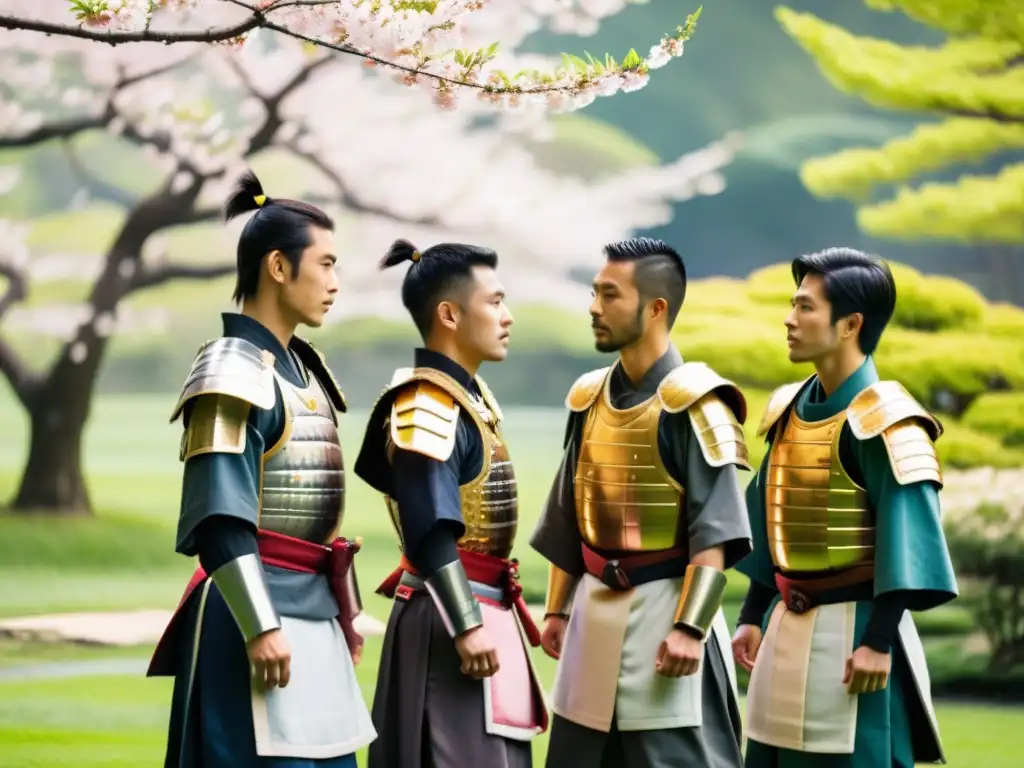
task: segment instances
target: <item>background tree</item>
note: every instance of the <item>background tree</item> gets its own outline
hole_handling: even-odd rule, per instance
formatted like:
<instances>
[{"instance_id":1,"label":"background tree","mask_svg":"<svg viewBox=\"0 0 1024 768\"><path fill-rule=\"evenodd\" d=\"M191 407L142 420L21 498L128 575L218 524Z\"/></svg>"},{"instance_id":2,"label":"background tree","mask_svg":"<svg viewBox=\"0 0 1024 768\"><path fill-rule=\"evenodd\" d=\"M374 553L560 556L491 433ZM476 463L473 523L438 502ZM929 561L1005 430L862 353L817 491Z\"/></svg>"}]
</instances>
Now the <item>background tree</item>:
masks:
<instances>
[{"instance_id":1,"label":"background tree","mask_svg":"<svg viewBox=\"0 0 1024 768\"><path fill-rule=\"evenodd\" d=\"M1024 243L1024 166L1010 154L1024 149L1024 86L1019 67L1024 57L1024 26L1020 3L1015 0L968 2L961 0L865 0L869 8L900 12L949 36L945 43L936 47L904 46L886 40L856 36L813 15L779 7L775 13L787 33L810 54L821 71L836 88L883 108L932 113L942 119L920 125L911 134L872 148L854 148L806 162L801 171L803 182L813 194L825 198L845 197L858 204L857 223L867 233L884 238L940 240L986 245L998 279L1008 286L1019 284L1014 251L1008 244ZM964 164L974 164L976 171L954 178L952 171Z\"/></svg>"},{"instance_id":2,"label":"background tree","mask_svg":"<svg viewBox=\"0 0 1024 768\"><path fill-rule=\"evenodd\" d=\"M515 108L515 96L477 90L487 98L467 100L459 111L435 109L426 94L442 107L453 107L456 92L436 78L401 73L407 91L350 58L276 34L228 47L200 43L105 45L71 35L44 36L25 31L1 33L0 149L22 154L61 142L86 193L120 207L125 212L116 234L95 264L70 263L75 274L94 274L80 303L40 307L31 294L33 260L16 239L18 223L3 223L0 320L30 306L61 342L52 363L0 335L0 369L30 417L31 437L28 459L12 508L22 512L89 513L90 503L82 471L81 439L110 334L133 323L122 311L126 298L172 280L204 280L232 272L233 262L213 262L202 251L172 262L154 245L154 235L216 218L228 187L244 165L268 153L285 153L303 165L293 189L267 188L269 196L302 194L328 203L344 219L342 268L347 313L388 312L398 297L395 275L378 274L371 266L396 233L427 243L443 237L474 238L502 251L510 290L541 298L578 296L580 288L569 278L571 267L598 259L603 242L667 220L672 201L718 192L724 184L716 171L730 161L733 143L727 139L665 166L632 170L589 182L544 171L525 147L544 138L549 107L575 108L595 98L598 91L573 89L546 93L539 108L494 113L495 101ZM515 45L543 18L517 5L502 3L473 14L472 45L499 29ZM115 186L89 155L89 138L101 131L113 136L138 163L136 190ZM608 67L595 82L630 88L647 75L636 70L608 74ZM682 51L670 40L662 54L652 53L653 66ZM9 189L12 176L8 168L0 180ZM533 56L534 67L549 63Z\"/></svg>"}]
</instances>

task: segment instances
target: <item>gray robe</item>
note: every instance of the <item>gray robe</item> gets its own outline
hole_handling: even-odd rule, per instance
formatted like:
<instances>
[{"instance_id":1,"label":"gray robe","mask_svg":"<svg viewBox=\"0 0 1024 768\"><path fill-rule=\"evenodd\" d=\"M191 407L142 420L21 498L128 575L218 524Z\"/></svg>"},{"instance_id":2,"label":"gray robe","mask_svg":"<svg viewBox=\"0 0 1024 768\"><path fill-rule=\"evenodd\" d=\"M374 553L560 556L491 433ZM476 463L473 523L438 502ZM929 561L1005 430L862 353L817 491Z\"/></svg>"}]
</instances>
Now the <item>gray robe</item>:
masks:
<instances>
[{"instance_id":1,"label":"gray robe","mask_svg":"<svg viewBox=\"0 0 1024 768\"><path fill-rule=\"evenodd\" d=\"M582 726L557 715L553 717L547 761L548 767L572 766L582 768L663 768L667 766L698 766L710 768L739 768L743 763L741 752L741 718L724 663L732 649L720 648L713 634L705 645L702 686L703 727L620 731L614 722L609 733ZM660 415L659 448L665 467L686 489L685 508L690 552L724 546L726 568L731 568L751 550L751 532L735 465L716 468L707 464L685 413ZM574 576L585 574L575 508L574 479L585 413L572 413L569 418L563 460L531 545L554 565ZM612 375L610 394L613 407L628 409L656 395L658 386L670 371L682 364L682 358L673 346L649 370L635 387L618 367Z\"/></svg>"}]
</instances>

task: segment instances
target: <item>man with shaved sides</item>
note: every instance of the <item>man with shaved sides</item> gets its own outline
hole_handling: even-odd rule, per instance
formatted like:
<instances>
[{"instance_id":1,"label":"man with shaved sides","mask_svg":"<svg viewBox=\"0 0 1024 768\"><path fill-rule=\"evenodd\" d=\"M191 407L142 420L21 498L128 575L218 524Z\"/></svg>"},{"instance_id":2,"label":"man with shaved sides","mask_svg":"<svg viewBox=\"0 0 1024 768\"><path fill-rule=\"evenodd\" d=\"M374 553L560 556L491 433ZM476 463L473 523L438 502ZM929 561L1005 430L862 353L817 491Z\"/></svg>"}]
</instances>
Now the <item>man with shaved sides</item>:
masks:
<instances>
[{"instance_id":1,"label":"man with shaved sides","mask_svg":"<svg viewBox=\"0 0 1024 768\"><path fill-rule=\"evenodd\" d=\"M502 410L479 374L481 363L505 360L513 321L497 271L497 253L485 247L445 242L421 251L405 240L397 240L379 265L384 269L409 264L402 283L402 299L423 339L409 367L398 369L372 410L354 471L382 495L401 547L400 565L376 591L394 600L384 639L372 716L380 737L369 750L368 768L531 768L531 740L546 727L547 712L523 637L538 645L540 635L523 602L516 561L510 558L518 527L518 494L513 465L502 431Z\"/></svg>"},{"instance_id":2,"label":"man with shaved sides","mask_svg":"<svg viewBox=\"0 0 1024 768\"><path fill-rule=\"evenodd\" d=\"M720 606L726 583L725 571L749 553L751 535L737 470L749 467L743 431L745 400L738 388L700 361L684 362L669 335L685 298L686 274L682 256L663 241L639 238L607 245L605 263L594 280L594 297L590 312L597 351L618 354L614 364L582 375L566 396L569 412L563 459L531 545L550 562L542 646L548 655L559 660L553 696L554 713L547 765L586 768L680 766L735 768L742 765L735 671L730 655L728 629Z\"/></svg>"}]
</instances>

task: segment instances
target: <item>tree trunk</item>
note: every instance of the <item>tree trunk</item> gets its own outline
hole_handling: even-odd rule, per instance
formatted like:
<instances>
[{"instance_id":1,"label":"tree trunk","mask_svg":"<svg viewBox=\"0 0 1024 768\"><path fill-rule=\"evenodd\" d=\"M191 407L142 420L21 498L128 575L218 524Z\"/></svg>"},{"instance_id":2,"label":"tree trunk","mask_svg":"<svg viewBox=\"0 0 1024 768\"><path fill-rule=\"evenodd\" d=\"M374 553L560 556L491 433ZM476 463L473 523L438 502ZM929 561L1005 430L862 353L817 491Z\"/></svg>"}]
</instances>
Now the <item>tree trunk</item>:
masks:
<instances>
[{"instance_id":1,"label":"tree trunk","mask_svg":"<svg viewBox=\"0 0 1024 768\"><path fill-rule=\"evenodd\" d=\"M31 437L29 455L18 492L11 506L13 512L47 515L87 515L92 513L81 462L81 444L85 422L72 417L72 410L66 408L64 400L54 397L52 386L42 390L30 410Z\"/></svg>"},{"instance_id":2,"label":"tree trunk","mask_svg":"<svg viewBox=\"0 0 1024 768\"><path fill-rule=\"evenodd\" d=\"M109 340L108 334L97 329L98 320L105 315L114 316L122 299L130 293L135 274L141 267L141 251L147 238L161 229L187 222L199 189L198 184L181 194L158 193L139 203L129 214L107 255L105 266L93 287L89 300L93 315L65 345L47 375L23 399L30 416L31 438L29 457L18 492L11 506L12 511L31 514L88 515L92 513L81 462L81 445L97 378Z\"/></svg>"}]
</instances>

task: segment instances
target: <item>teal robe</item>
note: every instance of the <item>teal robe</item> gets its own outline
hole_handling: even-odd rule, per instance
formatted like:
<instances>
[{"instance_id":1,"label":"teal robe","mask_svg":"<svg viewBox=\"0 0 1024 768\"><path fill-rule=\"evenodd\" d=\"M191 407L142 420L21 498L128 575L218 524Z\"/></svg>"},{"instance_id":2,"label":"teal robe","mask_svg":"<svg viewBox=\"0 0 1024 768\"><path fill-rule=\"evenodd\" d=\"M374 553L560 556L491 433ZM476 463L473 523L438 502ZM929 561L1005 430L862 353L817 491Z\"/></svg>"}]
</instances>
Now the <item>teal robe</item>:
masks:
<instances>
[{"instance_id":1,"label":"teal robe","mask_svg":"<svg viewBox=\"0 0 1024 768\"><path fill-rule=\"evenodd\" d=\"M852 454L860 470L876 522L874 596L896 590L909 592L908 610L923 611L945 603L957 597L956 581L941 524L938 486L927 481L901 485L893 474L883 439L879 436L864 441L851 439ZM776 748L748 739L745 768L888 768L895 766L910 768L914 765L913 738L907 696L914 695L909 666L898 642L893 646L890 682L884 690L859 695L854 753L847 755L821 754ZM858 393L879 379L873 360L869 358L827 398L816 377L803 387L795 403L796 414L807 422L828 419L846 408ZM746 494L753 539L753 552L735 567L750 578L775 590L775 569L768 544L764 496L769 449ZM855 630L855 648L864 632L873 605L870 600L857 603ZM763 617L762 630L766 630L769 617L781 597L777 594Z\"/></svg>"}]
</instances>

